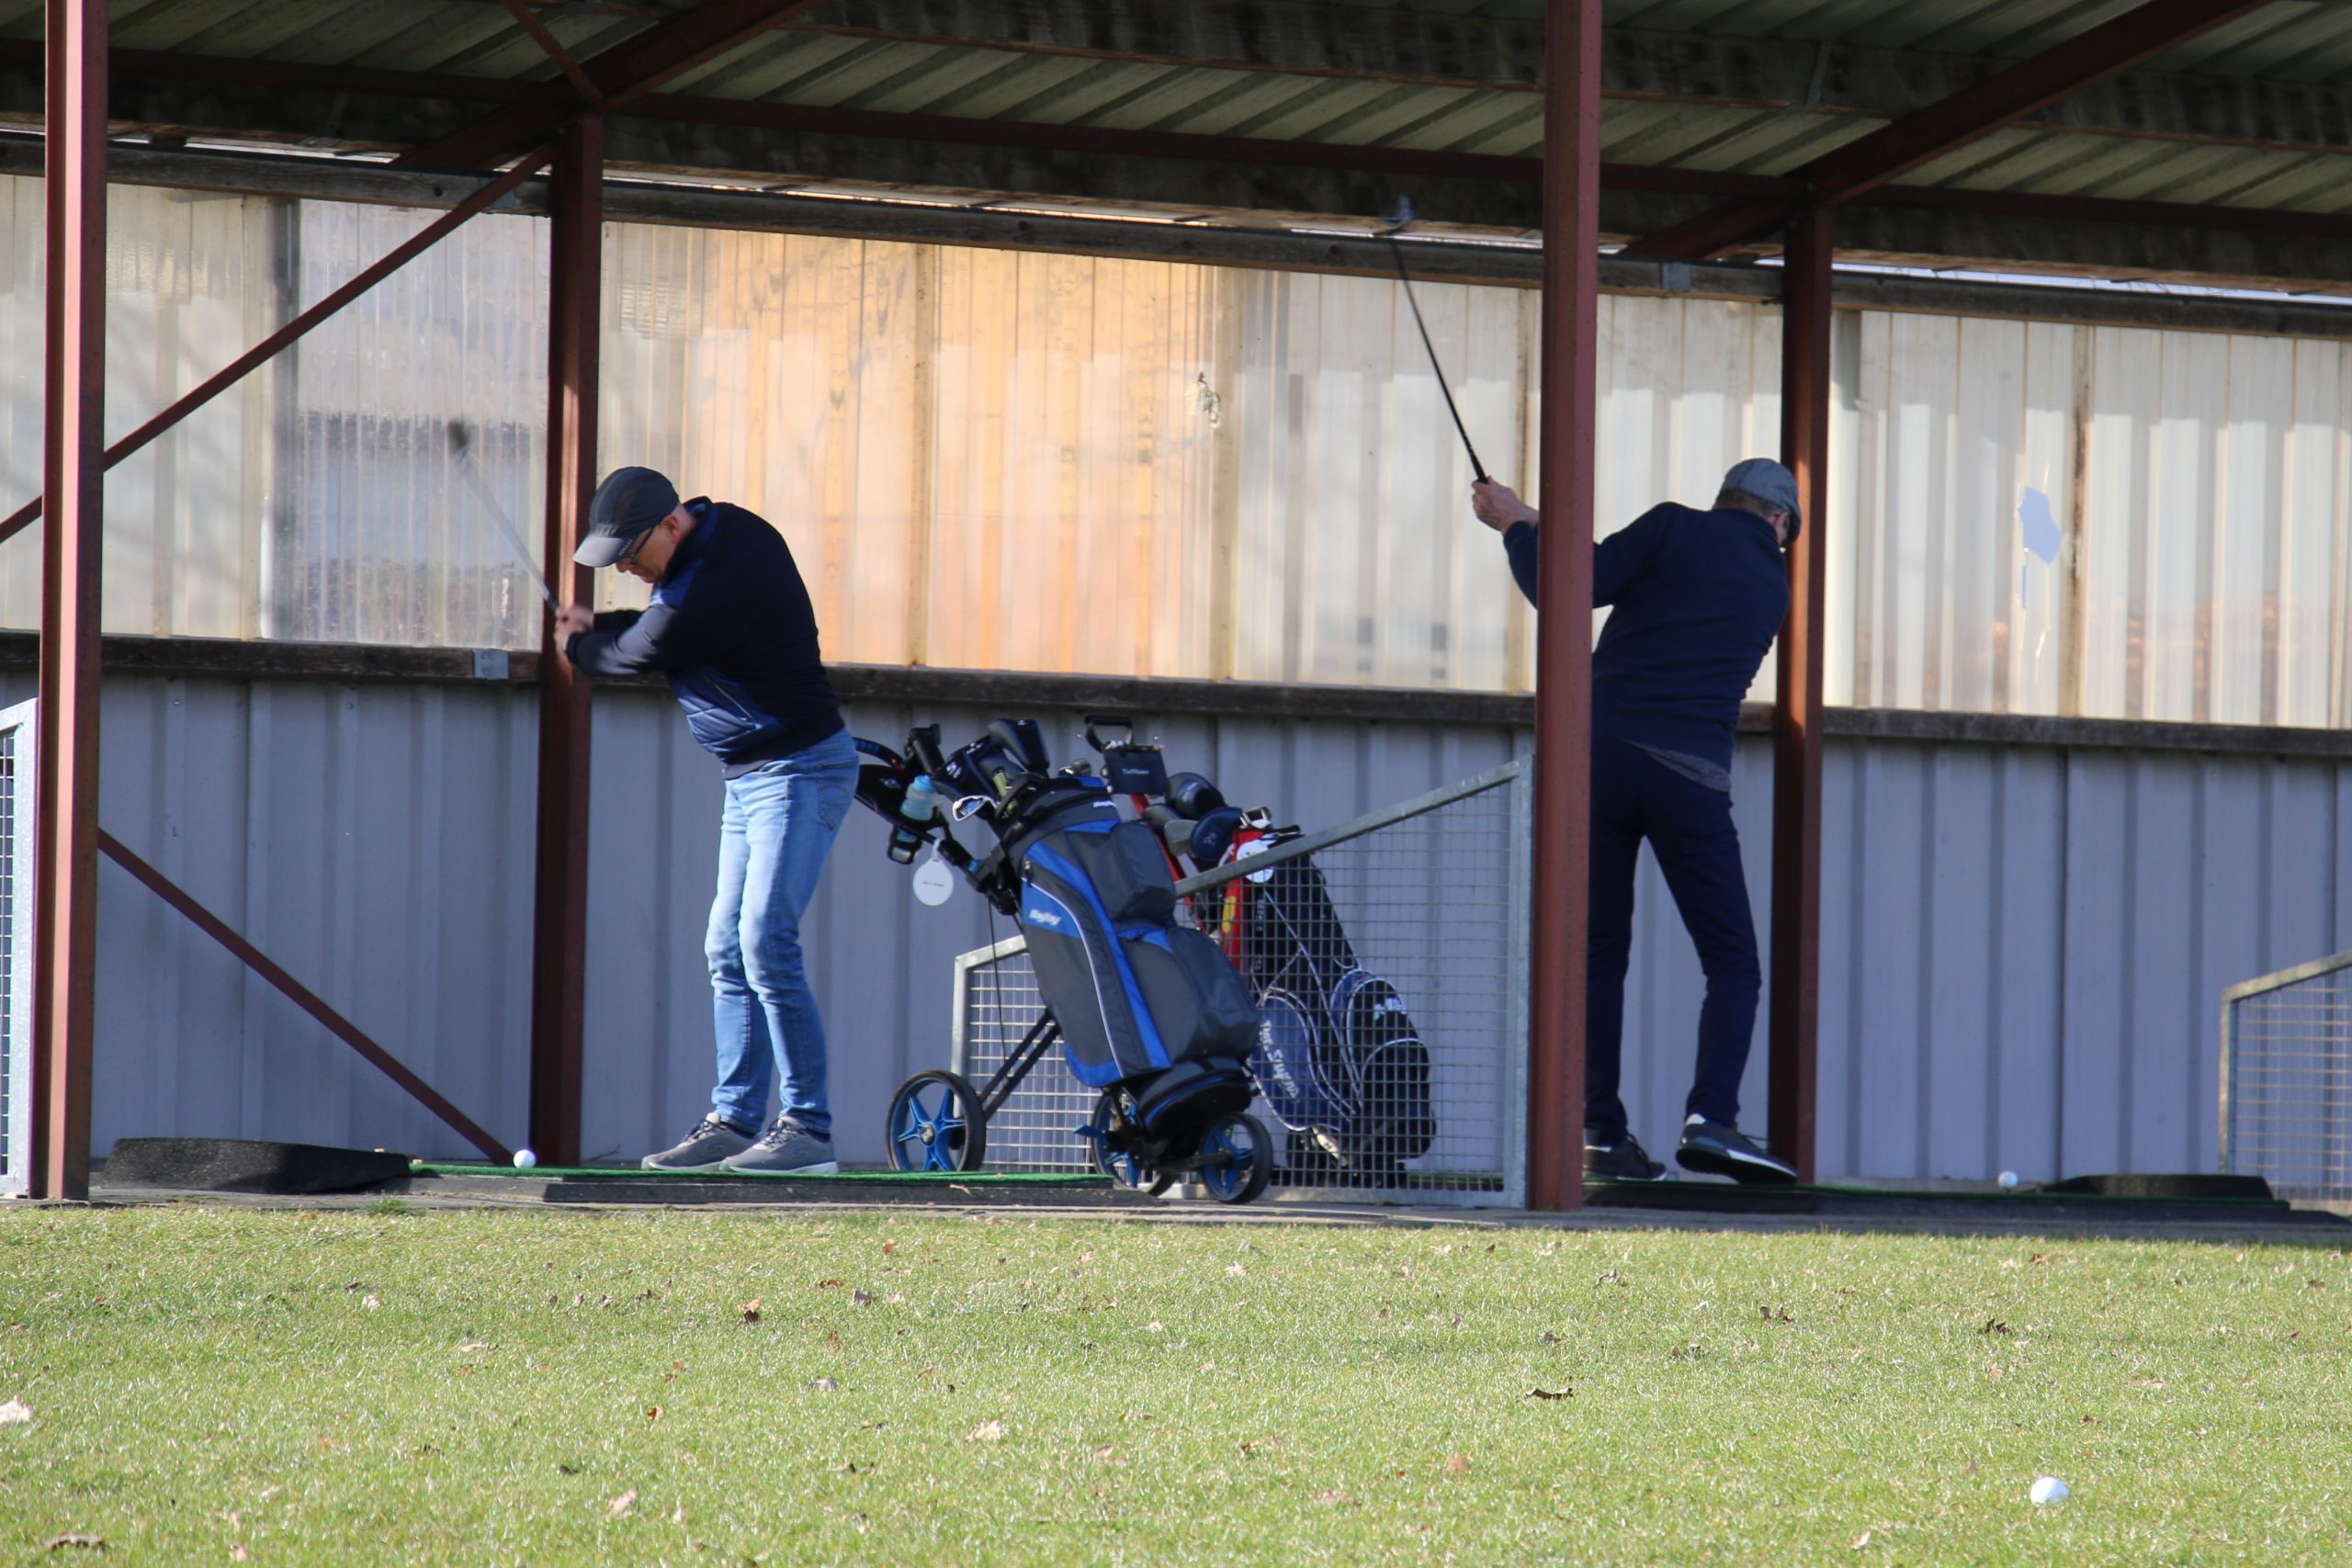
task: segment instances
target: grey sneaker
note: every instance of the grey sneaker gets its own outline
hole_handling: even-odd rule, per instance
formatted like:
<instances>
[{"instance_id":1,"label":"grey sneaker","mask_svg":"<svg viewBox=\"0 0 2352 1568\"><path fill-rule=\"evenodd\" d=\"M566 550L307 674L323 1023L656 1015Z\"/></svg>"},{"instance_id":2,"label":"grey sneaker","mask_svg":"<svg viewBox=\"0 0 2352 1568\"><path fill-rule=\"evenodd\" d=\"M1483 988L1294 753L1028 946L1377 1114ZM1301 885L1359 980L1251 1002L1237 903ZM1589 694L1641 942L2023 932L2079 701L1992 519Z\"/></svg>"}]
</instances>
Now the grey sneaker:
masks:
<instances>
[{"instance_id":1,"label":"grey sneaker","mask_svg":"<svg viewBox=\"0 0 2352 1568\"><path fill-rule=\"evenodd\" d=\"M832 1141L786 1116L780 1116L764 1135L748 1148L723 1161L729 1171L763 1175L827 1175L838 1172Z\"/></svg>"},{"instance_id":2,"label":"grey sneaker","mask_svg":"<svg viewBox=\"0 0 2352 1568\"><path fill-rule=\"evenodd\" d=\"M1786 1159L1754 1143L1734 1126L1713 1122L1695 1113L1688 1116L1676 1157L1684 1168L1702 1173L1726 1176L1744 1185L1793 1185L1797 1180L1796 1168Z\"/></svg>"},{"instance_id":3,"label":"grey sneaker","mask_svg":"<svg viewBox=\"0 0 2352 1568\"><path fill-rule=\"evenodd\" d=\"M717 1169L729 1157L754 1145L753 1134L729 1122L713 1110L675 1145L643 1157L640 1168L654 1170L686 1171Z\"/></svg>"}]
</instances>

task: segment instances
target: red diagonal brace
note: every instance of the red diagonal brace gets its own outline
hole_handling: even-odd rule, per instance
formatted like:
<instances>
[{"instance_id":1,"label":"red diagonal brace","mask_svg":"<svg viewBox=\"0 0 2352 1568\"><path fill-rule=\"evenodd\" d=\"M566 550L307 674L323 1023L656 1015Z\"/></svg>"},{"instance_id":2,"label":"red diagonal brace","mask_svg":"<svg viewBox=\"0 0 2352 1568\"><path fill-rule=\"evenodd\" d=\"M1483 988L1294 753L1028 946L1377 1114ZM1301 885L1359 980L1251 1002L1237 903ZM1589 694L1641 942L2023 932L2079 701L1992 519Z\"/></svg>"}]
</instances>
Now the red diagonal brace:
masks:
<instances>
[{"instance_id":1,"label":"red diagonal brace","mask_svg":"<svg viewBox=\"0 0 2352 1568\"><path fill-rule=\"evenodd\" d=\"M529 0L503 0L506 8L523 28L554 62L585 103L594 106L603 100L602 91L578 62L531 9Z\"/></svg>"},{"instance_id":2,"label":"red diagonal brace","mask_svg":"<svg viewBox=\"0 0 2352 1568\"><path fill-rule=\"evenodd\" d=\"M182 889L101 829L97 831L98 849L379 1069L495 1163L505 1164L511 1152L372 1039Z\"/></svg>"},{"instance_id":3,"label":"red diagonal brace","mask_svg":"<svg viewBox=\"0 0 2352 1568\"><path fill-rule=\"evenodd\" d=\"M496 202L544 166L554 156L552 148L543 148L452 209L419 232L150 420L106 450L103 465L108 469L158 437L386 277L475 215ZM5 541L42 514L43 498L37 497L0 522L0 543Z\"/></svg>"},{"instance_id":4,"label":"red diagonal brace","mask_svg":"<svg viewBox=\"0 0 2352 1568\"><path fill-rule=\"evenodd\" d=\"M1797 171L1811 189L1807 205L1825 207L1845 202L1978 138L2109 77L2121 73L2265 5L2269 0L2152 0L1995 74L1972 87L1907 114ZM1763 236L1781 222L1799 203L1742 201L1724 204L1626 247L1625 254L1668 260L1700 260Z\"/></svg>"},{"instance_id":5,"label":"red diagonal brace","mask_svg":"<svg viewBox=\"0 0 2352 1568\"><path fill-rule=\"evenodd\" d=\"M595 82L608 85L595 108L609 111L650 93L678 75L731 50L824 0L706 0L669 18L585 62L583 69ZM499 111L448 137L412 150L392 161L394 166L476 169L492 166L519 151L543 141L570 118L592 107L584 101L568 107L527 104Z\"/></svg>"}]
</instances>

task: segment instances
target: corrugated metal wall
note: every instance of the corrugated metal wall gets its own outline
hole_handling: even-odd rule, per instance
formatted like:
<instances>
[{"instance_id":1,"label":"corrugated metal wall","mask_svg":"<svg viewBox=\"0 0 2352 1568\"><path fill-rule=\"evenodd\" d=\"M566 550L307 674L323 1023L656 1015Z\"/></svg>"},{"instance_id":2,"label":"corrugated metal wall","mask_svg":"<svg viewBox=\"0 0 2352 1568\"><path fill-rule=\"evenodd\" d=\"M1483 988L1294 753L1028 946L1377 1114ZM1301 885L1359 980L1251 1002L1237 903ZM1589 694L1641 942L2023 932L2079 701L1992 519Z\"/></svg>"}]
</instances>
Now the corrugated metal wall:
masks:
<instances>
[{"instance_id":1,"label":"corrugated metal wall","mask_svg":"<svg viewBox=\"0 0 2352 1568\"><path fill-rule=\"evenodd\" d=\"M2222 985L2352 944L2352 764L1841 740L1831 744L1826 792L1821 1160L1825 1174L1928 1177L2208 1168L2214 1163L2217 1001ZM528 694L499 688L114 679L107 686L104 822L504 1137L524 1129L534 716ZM115 868L102 869L97 1146L127 1134L254 1135L462 1154L458 1141ZM628 1156L674 1136L706 1107L712 1056L699 949L715 857L718 780L658 694L609 693L598 702L586 1147ZM977 899L924 909L881 852L881 825L858 812L844 830L806 936L830 1024L845 1157L878 1159L884 1099L904 1073L947 1060L949 959L991 935ZM1170 756L1304 823L1327 823L1498 763L1526 741L1504 730L1240 719L1168 724ZM1627 1010L1628 1094L1641 1137L1670 1145L1687 1081L1699 996L1697 966L1661 885L1645 862ZM1767 900L1770 749L1749 739L1736 759L1736 797L1760 925ZM896 739L916 716L975 729L985 713L861 709L860 732ZM1760 1048L1747 1087L1752 1123L1763 1107Z\"/></svg>"}]
</instances>

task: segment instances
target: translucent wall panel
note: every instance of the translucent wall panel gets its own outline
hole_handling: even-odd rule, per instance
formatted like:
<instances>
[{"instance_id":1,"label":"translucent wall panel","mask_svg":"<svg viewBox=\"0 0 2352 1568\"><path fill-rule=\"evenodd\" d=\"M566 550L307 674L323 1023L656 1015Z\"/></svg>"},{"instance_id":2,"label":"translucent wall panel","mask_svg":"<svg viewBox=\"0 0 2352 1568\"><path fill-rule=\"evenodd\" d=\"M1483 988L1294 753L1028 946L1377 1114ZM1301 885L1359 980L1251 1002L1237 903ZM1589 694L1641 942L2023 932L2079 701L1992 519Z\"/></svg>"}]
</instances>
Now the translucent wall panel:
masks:
<instances>
[{"instance_id":1,"label":"translucent wall panel","mask_svg":"<svg viewBox=\"0 0 2352 1568\"><path fill-rule=\"evenodd\" d=\"M2090 334L2087 512L2081 547L2085 623L2083 712L2099 716L2227 723L2345 726L2345 626L2347 605L2347 384L2352 360L2336 342L2102 328Z\"/></svg>"},{"instance_id":2,"label":"translucent wall panel","mask_svg":"<svg viewBox=\"0 0 2352 1568\"><path fill-rule=\"evenodd\" d=\"M1875 312L1840 317L1838 440L1833 444L1832 610L1826 679L1829 702L1870 706L2058 713L2068 656L2070 558L2066 547L2074 530L2077 328L2033 323Z\"/></svg>"},{"instance_id":3,"label":"translucent wall panel","mask_svg":"<svg viewBox=\"0 0 2352 1568\"><path fill-rule=\"evenodd\" d=\"M2346 667L2352 479L2346 478L2352 357L2335 342L1865 313L1842 329L1840 440L1835 448L1828 700L1871 706L2040 713L2213 723L2340 726L2347 723Z\"/></svg>"},{"instance_id":4,"label":"translucent wall panel","mask_svg":"<svg viewBox=\"0 0 2352 1568\"><path fill-rule=\"evenodd\" d=\"M254 635L261 573L258 522L271 500L270 380L266 371L234 389L109 472L106 484L102 626L108 632L234 637ZM279 322L285 206L268 201L117 186L108 192L107 438L119 439L238 355ZM45 253L40 181L0 178L0 351L9 367L9 394L0 416L0 513L40 492ZM0 624L33 627L39 620L41 546L38 523L0 547Z\"/></svg>"},{"instance_id":5,"label":"translucent wall panel","mask_svg":"<svg viewBox=\"0 0 2352 1568\"><path fill-rule=\"evenodd\" d=\"M1498 543L1468 513L1472 474L1397 283L1292 274L1237 274L1229 423L1237 429L1238 496L1232 674L1248 679L1496 689L1526 683L1530 635ZM1439 354L1484 464L1496 478L1533 488L1523 473L1535 321L1526 292L1428 283L1417 290Z\"/></svg>"},{"instance_id":6,"label":"translucent wall panel","mask_svg":"<svg viewBox=\"0 0 2352 1568\"><path fill-rule=\"evenodd\" d=\"M794 546L838 660L1509 691L1531 683L1534 629L1493 536L1468 516L1470 471L1395 281L616 224L606 232L601 466L642 462L767 516ZM1827 694L1832 704L2307 726L2352 725L2352 356L2336 342L1840 311L1831 431ZM546 223L501 214L470 222L107 478L105 612L110 632L530 649L544 472ZM119 437L432 220L420 211L119 187L110 192L108 435ZM1600 301L1598 528L1605 535L1663 498L1703 505L1730 462L1778 449L1779 311L1758 304L1611 296ZM1532 291L1431 283L1419 290L1442 361L1490 470L1532 495L1538 299ZM12 370L0 413L0 512L40 490L43 298L40 181L0 179L0 348ZM0 625L37 623L40 541L33 529L0 547ZM638 586L607 573L607 603L641 602ZM457 461L450 422L472 432L469 464Z\"/></svg>"},{"instance_id":7,"label":"translucent wall panel","mask_svg":"<svg viewBox=\"0 0 2352 1568\"><path fill-rule=\"evenodd\" d=\"M538 646L542 606L532 583L543 520L548 243L546 220L507 214L476 217L319 326L282 356L277 380L282 481L269 509L263 635L293 639L520 649ZM437 215L411 209L302 202L292 240L300 305L312 303L424 227ZM469 425L473 479L461 470L449 431L453 419ZM494 507L531 547L528 560L504 535Z\"/></svg>"},{"instance_id":8,"label":"translucent wall panel","mask_svg":"<svg viewBox=\"0 0 2352 1568\"><path fill-rule=\"evenodd\" d=\"M1214 381L1211 344L1218 276L1212 268L947 248L934 253L938 280L933 494L925 661L935 665L1170 675L1208 674L1216 624L1212 479L1217 442L1236 439Z\"/></svg>"}]
</instances>

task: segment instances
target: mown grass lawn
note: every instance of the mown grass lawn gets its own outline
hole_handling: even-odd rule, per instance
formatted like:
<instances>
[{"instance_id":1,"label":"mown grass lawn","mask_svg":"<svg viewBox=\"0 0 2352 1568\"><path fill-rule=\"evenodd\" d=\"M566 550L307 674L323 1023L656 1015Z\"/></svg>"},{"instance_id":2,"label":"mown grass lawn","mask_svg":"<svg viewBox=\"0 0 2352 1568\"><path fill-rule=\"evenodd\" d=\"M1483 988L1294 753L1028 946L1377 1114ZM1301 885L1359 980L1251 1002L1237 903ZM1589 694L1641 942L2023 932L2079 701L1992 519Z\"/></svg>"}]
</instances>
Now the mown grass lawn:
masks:
<instances>
[{"instance_id":1,"label":"mown grass lawn","mask_svg":"<svg viewBox=\"0 0 2352 1568\"><path fill-rule=\"evenodd\" d=\"M130 1211L0 1211L0 1397L33 1413L0 1428L0 1561L202 1563L1442 1562L1785 1562L2345 1561L2352 1552L2352 1269L2340 1250L1888 1236L1177 1225L994 1217L239 1211L192 1206ZM2068 1481L2072 1501L2037 1509L2025 1492L2042 1472Z\"/></svg>"}]
</instances>

